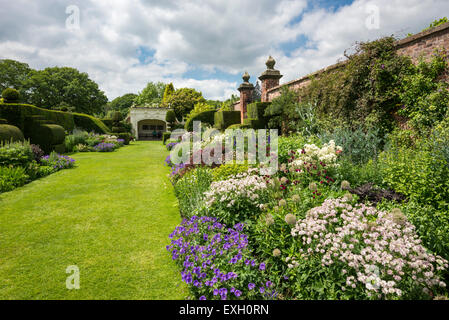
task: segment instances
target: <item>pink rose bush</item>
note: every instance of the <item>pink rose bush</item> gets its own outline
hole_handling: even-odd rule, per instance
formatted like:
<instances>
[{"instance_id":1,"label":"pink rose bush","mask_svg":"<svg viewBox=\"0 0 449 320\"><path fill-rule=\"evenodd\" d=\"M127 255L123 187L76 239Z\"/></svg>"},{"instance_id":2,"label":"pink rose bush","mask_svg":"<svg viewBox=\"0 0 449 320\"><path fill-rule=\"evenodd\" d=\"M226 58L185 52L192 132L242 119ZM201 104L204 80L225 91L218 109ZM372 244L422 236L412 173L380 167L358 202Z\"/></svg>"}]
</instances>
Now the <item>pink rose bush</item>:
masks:
<instances>
[{"instance_id":1,"label":"pink rose bush","mask_svg":"<svg viewBox=\"0 0 449 320\"><path fill-rule=\"evenodd\" d=\"M291 270L297 269L299 275L304 268L310 271L311 265L316 265L315 270L322 270L320 277L313 273L304 280L303 293L316 298L361 299L388 299L433 297L446 285L441 279L441 274L448 266L448 262L442 258L429 253L423 246L415 231L414 227L398 209L390 213L381 211L363 204L352 205L345 199L326 199L323 204L308 211L305 218L298 221L291 232L298 248L296 257L286 257ZM321 281L323 276L331 281L327 287L325 283L321 283L321 292L310 293L315 286L312 282ZM292 259L298 263L292 264Z\"/></svg>"}]
</instances>

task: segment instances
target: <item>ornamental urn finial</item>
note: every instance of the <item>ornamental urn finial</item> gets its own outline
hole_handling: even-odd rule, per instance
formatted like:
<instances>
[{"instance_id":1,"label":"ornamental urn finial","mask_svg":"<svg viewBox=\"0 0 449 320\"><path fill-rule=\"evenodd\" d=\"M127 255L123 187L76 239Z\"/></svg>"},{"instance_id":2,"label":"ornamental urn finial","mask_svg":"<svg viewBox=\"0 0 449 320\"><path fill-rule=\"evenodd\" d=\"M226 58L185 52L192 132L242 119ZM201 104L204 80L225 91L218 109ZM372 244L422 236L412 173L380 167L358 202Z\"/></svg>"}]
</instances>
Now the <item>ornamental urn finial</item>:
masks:
<instances>
[{"instance_id":1,"label":"ornamental urn finial","mask_svg":"<svg viewBox=\"0 0 449 320\"><path fill-rule=\"evenodd\" d=\"M250 76L246 70L245 72L242 77L242 79L245 81L243 82L248 82L250 78Z\"/></svg>"},{"instance_id":2,"label":"ornamental urn finial","mask_svg":"<svg viewBox=\"0 0 449 320\"><path fill-rule=\"evenodd\" d=\"M272 69L274 69L274 66L276 62L271 56L271 54L266 62L266 64L267 68L271 70Z\"/></svg>"}]
</instances>

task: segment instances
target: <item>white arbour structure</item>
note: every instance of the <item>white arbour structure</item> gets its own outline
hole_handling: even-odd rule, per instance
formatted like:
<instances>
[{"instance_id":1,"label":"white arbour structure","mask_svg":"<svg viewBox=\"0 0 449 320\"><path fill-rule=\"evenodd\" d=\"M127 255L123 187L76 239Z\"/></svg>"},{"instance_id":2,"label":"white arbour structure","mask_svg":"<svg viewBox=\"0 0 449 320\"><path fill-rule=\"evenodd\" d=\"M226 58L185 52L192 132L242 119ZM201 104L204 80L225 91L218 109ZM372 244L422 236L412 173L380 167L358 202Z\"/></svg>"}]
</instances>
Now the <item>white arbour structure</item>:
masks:
<instances>
[{"instance_id":1,"label":"white arbour structure","mask_svg":"<svg viewBox=\"0 0 449 320\"><path fill-rule=\"evenodd\" d=\"M167 130L166 118L166 114L169 109L165 108L145 107L136 107L134 106L130 109L129 120L132 126L132 132L134 136L138 139L153 138L156 131L158 137Z\"/></svg>"}]
</instances>

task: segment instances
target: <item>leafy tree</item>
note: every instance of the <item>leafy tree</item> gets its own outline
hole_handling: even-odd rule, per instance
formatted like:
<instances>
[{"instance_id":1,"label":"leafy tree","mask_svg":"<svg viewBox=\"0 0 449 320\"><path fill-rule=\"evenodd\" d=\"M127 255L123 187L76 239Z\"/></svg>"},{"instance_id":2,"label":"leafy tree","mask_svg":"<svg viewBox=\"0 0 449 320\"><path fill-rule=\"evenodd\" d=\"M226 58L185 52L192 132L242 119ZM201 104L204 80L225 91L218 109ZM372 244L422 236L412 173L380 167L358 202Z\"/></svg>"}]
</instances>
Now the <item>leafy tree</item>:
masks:
<instances>
[{"instance_id":1,"label":"leafy tree","mask_svg":"<svg viewBox=\"0 0 449 320\"><path fill-rule=\"evenodd\" d=\"M196 104L195 103L194 110L193 108L187 116L187 120L188 119L202 112L207 111L214 110L217 108L213 105L211 105L206 102L200 102Z\"/></svg>"},{"instance_id":2,"label":"leafy tree","mask_svg":"<svg viewBox=\"0 0 449 320\"><path fill-rule=\"evenodd\" d=\"M135 100L136 104L139 105L143 105L147 104L152 106L153 107L160 107L162 102L163 97L166 85L164 83L160 82L155 83L151 82L149 82L145 88L139 94Z\"/></svg>"},{"instance_id":3,"label":"leafy tree","mask_svg":"<svg viewBox=\"0 0 449 320\"><path fill-rule=\"evenodd\" d=\"M202 93L195 90L191 88L182 88L175 90L175 92L169 96L167 100L166 105L173 109L175 113L178 120L182 120L183 117L187 115L190 111L194 109L194 107L197 103L206 101L202 95Z\"/></svg>"},{"instance_id":4,"label":"leafy tree","mask_svg":"<svg viewBox=\"0 0 449 320\"><path fill-rule=\"evenodd\" d=\"M165 86L165 88L162 103L165 104L166 104L168 98L175 90L173 84L174 83L169 83L169 84Z\"/></svg>"},{"instance_id":5,"label":"leafy tree","mask_svg":"<svg viewBox=\"0 0 449 320\"><path fill-rule=\"evenodd\" d=\"M99 90L98 84L93 81L89 78L87 73L81 73L76 69L68 67L53 67L37 71L32 71L30 76L24 83L24 87L28 94L27 102L43 108L52 109L59 109L63 106L69 108L73 108L74 111L88 114L92 114L100 112L103 105L107 103L107 98L101 90Z\"/></svg>"},{"instance_id":6,"label":"leafy tree","mask_svg":"<svg viewBox=\"0 0 449 320\"><path fill-rule=\"evenodd\" d=\"M257 81L254 89L252 95L252 102L260 102L261 100L261 90L260 83L261 82Z\"/></svg>"},{"instance_id":7,"label":"leafy tree","mask_svg":"<svg viewBox=\"0 0 449 320\"><path fill-rule=\"evenodd\" d=\"M138 95L133 93L128 93L124 95L116 98L109 103L107 109L108 107L108 110L118 111L123 115L121 116L125 118Z\"/></svg>"},{"instance_id":8,"label":"leafy tree","mask_svg":"<svg viewBox=\"0 0 449 320\"><path fill-rule=\"evenodd\" d=\"M289 90L288 86L284 86L281 90L281 95L273 99L271 104L265 109L265 116L269 117L270 119L268 124L269 128L275 128L280 129L283 135L287 134L291 129L295 127L296 121L298 117L297 111L298 105L298 93L293 90Z\"/></svg>"},{"instance_id":9,"label":"leafy tree","mask_svg":"<svg viewBox=\"0 0 449 320\"><path fill-rule=\"evenodd\" d=\"M13 88L19 91L23 101L27 101L27 96L26 92L23 87L25 80L29 77L32 70L28 64L13 60L7 59L2 59L0 62L0 93L7 88Z\"/></svg>"},{"instance_id":10,"label":"leafy tree","mask_svg":"<svg viewBox=\"0 0 449 320\"><path fill-rule=\"evenodd\" d=\"M231 97L223 102L222 103L219 109L221 111L233 111L232 107L236 101L237 102L239 99L240 98L236 95L232 94Z\"/></svg>"}]
</instances>

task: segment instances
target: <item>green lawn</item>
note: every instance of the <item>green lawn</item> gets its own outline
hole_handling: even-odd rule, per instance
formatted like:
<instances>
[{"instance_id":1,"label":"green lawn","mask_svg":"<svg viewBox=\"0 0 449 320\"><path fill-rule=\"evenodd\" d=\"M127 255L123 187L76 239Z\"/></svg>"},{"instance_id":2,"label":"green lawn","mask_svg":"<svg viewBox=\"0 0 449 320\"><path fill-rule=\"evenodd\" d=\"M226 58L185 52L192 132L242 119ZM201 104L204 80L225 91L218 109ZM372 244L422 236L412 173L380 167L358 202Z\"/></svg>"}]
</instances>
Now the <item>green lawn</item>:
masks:
<instances>
[{"instance_id":1,"label":"green lawn","mask_svg":"<svg viewBox=\"0 0 449 320\"><path fill-rule=\"evenodd\" d=\"M172 187L167 178L168 168L162 165L167 153L161 142L135 142L112 153L78 153L71 156L76 159L77 166L73 169L64 170L0 196L0 299L182 299L188 294L175 265L164 247L168 244L168 235L181 220ZM80 268L80 290L70 290L66 289L66 267L74 264Z\"/></svg>"}]
</instances>

